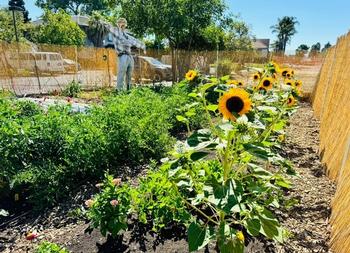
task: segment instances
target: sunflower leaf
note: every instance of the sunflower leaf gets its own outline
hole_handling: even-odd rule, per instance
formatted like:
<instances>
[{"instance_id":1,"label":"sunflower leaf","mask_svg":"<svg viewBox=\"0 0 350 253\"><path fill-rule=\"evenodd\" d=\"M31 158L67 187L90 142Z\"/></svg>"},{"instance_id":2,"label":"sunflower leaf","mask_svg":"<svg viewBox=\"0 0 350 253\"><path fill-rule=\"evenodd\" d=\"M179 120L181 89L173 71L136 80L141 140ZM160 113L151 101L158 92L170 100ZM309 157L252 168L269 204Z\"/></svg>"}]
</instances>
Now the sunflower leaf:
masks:
<instances>
[{"instance_id":1,"label":"sunflower leaf","mask_svg":"<svg viewBox=\"0 0 350 253\"><path fill-rule=\"evenodd\" d=\"M210 106L209 104L206 108L210 111L214 112L218 110L218 105L212 104Z\"/></svg>"},{"instance_id":2,"label":"sunflower leaf","mask_svg":"<svg viewBox=\"0 0 350 253\"><path fill-rule=\"evenodd\" d=\"M176 119L180 122L186 123L190 121L186 118L180 115L178 115L177 114Z\"/></svg>"},{"instance_id":3,"label":"sunflower leaf","mask_svg":"<svg viewBox=\"0 0 350 253\"><path fill-rule=\"evenodd\" d=\"M200 87L200 89L203 93L204 92L210 88L218 84L215 83L208 83Z\"/></svg>"}]
</instances>

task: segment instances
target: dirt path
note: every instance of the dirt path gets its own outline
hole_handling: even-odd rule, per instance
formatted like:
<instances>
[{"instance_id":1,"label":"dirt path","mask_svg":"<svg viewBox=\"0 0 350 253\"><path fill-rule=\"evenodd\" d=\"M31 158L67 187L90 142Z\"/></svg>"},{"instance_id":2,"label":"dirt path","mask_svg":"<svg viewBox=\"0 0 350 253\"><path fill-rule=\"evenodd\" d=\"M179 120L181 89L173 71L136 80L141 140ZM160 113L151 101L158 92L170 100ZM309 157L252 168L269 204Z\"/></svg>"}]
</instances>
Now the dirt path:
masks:
<instances>
[{"instance_id":1,"label":"dirt path","mask_svg":"<svg viewBox=\"0 0 350 253\"><path fill-rule=\"evenodd\" d=\"M286 157L293 161L296 171L299 173L300 177L292 179L294 187L290 193L291 196L299 200L299 204L295 205L292 209L287 212L281 212L280 215L283 219L282 223L293 235L285 245L276 247L276 252L281 253L286 253L293 252L297 253L316 252L330 252L328 248L329 236L329 226L328 221L331 211L330 207L331 199L335 192L335 185L329 181L324 172L324 169L319 160L318 152L319 138L319 122L314 118L311 106L307 103L302 103L297 113L292 117L288 130L286 144L284 151Z\"/></svg>"},{"instance_id":2,"label":"dirt path","mask_svg":"<svg viewBox=\"0 0 350 253\"><path fill-rule=\"evenodd\" d=\"M281 211L278 215L283 224L291 233L290 239L283 245L276 245L272 243L267 243L266 250L253 250L247 253L267 252L282 253L303 253L309 252L328 253L329 230L328 221L330 214L330 202L336 188L327 178L317 155L319 139L319 125L312 115L312 109L308 103L302 103L299 110L291 119L283 154L294 162L296 169L300 176L291 179L294 183L294 189L287 194L300 201L293 208L287 211ZM0 252L12 253L32 252L38 243L31 243L25 240L24 233L30 229L38 229L40 240L46 240L60 244L75 253L91 253L98 252L102 253L113 252L143 252L182 253L189 252L185 238L185 231L178 229L165 231L163 237L159 237L155 234L144 233L147 228L134 228L118 240L108 240L100 235L98 231L94 231L91 235L83 233L88 225L83 221L72 218L69 214L69 209L78 207L90 196L92 184L67 206L59 206L39 217L25 216L4 228L0 227Z\"/></svg>"}]
</instances>

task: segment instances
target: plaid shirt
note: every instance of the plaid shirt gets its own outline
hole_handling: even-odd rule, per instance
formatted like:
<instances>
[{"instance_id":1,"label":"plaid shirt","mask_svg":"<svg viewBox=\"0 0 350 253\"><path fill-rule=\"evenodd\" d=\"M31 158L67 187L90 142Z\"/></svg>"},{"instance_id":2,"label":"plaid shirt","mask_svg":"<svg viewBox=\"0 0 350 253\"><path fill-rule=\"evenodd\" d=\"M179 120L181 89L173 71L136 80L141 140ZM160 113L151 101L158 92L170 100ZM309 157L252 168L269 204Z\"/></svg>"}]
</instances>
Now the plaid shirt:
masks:
<instances>
[{"instance_id":1,"label":"plaid shirt","mask_svg":"<svg viewBox=\"0 0 350 253\"><path fill-rule=\"evenodd\" d=\"M146 48L144 43L138 40L126 32L118 28L110 26L108 26L109 30L113 37L113 41L117 54L125 53L127 54L131 54L131 47L141 48L139 49L145 50Z\"/></svg>"}]
</instances>

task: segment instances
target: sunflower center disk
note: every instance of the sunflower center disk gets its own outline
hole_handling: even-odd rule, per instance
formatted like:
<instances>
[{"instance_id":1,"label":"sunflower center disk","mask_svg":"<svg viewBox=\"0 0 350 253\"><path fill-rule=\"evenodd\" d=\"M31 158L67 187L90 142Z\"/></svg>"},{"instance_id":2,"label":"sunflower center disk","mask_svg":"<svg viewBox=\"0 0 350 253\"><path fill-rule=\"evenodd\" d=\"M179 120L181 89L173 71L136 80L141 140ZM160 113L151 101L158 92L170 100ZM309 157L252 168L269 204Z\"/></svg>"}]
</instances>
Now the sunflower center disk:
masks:
<instances>
[{"instance_id":1,"label":"sunflower center disk","mask_svg":"<svg viewBox=\"0 0 350 253\"><path fill-rule=\"evenodd\" d=\"M231 97L231 98L227 100L226 105L227 109L231 112L239 113L244 107L244 101L239 97Z\"/></svg>"},{"instance_id":2,"label":"sunflower center disk","mask_svg":"<svg viewBox=\"0 0 350 253\"><path fill-rule=\"evenodd\" d=\"M270 85L270 81L269 80L265 80L263 83L263 86L268 87Z\"/></svg>"}]
</instances>

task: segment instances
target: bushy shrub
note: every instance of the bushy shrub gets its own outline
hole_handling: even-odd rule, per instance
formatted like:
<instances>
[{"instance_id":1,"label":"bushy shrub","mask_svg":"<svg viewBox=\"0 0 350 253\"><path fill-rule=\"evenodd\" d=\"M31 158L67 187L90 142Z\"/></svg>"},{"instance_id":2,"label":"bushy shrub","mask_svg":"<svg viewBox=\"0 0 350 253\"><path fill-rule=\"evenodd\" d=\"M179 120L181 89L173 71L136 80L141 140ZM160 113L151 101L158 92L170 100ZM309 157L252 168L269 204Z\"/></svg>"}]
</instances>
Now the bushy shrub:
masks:
<instances>
[{"instance_id":1,"label":"bushy shrub","mask_svg":"<svg viewBox=\"0 0 350 253\"><path fill-rule=\"evenodd\" d=\"M78 82L74 81L73 81L67 85L62 91L62 95L64 96L71 97L78 97L81 91L81 86Z\"/></svg>"}]
</instances>

